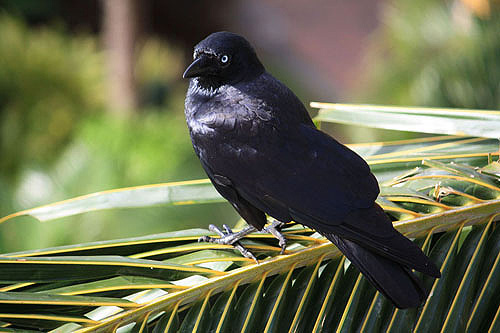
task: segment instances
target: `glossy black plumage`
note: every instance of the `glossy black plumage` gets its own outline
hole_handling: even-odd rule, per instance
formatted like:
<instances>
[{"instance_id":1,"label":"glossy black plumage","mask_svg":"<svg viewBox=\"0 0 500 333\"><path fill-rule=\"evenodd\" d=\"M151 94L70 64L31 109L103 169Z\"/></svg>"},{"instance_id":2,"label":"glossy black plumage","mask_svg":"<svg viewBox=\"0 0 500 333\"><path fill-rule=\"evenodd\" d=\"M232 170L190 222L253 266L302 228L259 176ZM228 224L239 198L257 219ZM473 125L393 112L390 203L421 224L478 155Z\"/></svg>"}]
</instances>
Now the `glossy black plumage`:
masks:
<instances>
[{"instance_id":1,"label":"glossy black plumage","mask_svg":"<svg viewBox=\"0 0 500 333\"><path fill-rule=\"evenodd\" d=\"M363 159L328 135L316 129L303 104L286 86L266 72L249 43L243 37L227 32L218 32L210 35L195 47L195 59L183 76L191 78L185 104L185 113L194 149L213 184L249 224L261 229L266 222L265 213L282 222L294 221L313 228L332 241L373 284L397 306L402 308L418 306L427 295L410 269L414 269L435 277L440 277L439 270L414 244L394 229L389 218L375 202L379 192L378 183Z\"/></svg>"}]
</instances>

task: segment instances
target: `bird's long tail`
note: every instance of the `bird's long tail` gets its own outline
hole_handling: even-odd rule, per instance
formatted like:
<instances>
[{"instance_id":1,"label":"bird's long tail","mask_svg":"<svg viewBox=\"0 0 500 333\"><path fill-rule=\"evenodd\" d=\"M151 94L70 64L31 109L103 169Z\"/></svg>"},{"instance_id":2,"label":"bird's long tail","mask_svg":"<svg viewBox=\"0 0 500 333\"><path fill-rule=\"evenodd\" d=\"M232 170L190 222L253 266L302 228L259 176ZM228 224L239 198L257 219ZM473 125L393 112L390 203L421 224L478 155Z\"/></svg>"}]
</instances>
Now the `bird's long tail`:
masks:
<instances>
[{"instance_id":1,"label":"bird's long tail","mask_svg":"<svg viewBox=\"0 0 500 333\"><path fill-rule=\"evenodd\" d=\"M427 295L418 279L409 268L371 251L364 248L356 243L332 234L324 234L327 238L337 246L344 254L380 292L393 302L399 308L405 308L416 307L420 305Z\"/></svg>"}]
</instances>

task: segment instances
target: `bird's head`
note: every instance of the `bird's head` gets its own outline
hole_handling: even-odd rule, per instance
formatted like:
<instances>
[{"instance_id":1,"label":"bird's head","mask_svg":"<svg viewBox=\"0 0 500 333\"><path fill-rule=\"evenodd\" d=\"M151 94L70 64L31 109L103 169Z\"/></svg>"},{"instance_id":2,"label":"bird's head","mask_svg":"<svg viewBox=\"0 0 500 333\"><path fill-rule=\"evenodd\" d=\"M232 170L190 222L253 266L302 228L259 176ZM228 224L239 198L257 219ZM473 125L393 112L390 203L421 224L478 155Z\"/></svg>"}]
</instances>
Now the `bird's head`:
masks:
<instances>
[{"instance_id":1,"label":"bird's head","mask_svg":"<svg viewBox=\"0 0 500 333\"><path fill-rule=\"evenodd\" d=\"M184 78L196 78L198 84L207 89L216 89L222 85L229 84L251 79L259 75L264 72L264 68L251 45L246 39L236 34L228 32L217 32L211 34L195 46L194 53L194 60L185 71L183 75Z\"/></svg>"}]
</instances>

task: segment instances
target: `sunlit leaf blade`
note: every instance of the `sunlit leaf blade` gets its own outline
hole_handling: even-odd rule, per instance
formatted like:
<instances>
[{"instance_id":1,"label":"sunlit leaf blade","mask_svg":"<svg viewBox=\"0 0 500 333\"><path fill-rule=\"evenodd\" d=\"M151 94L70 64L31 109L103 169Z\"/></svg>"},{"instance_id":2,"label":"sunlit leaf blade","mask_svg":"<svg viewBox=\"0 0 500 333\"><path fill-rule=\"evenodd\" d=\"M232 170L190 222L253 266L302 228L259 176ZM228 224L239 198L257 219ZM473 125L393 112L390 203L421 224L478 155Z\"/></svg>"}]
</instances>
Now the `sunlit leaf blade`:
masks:
<instances>
[{"instance_id":1,"label":"sunlit leaf blade","mask_svg":"<svg viewBox=\"0 0 500 333\"><path fill-rule=\"evenodd\" d=\"M387 326L390 322L390 319L394 309L394 306L383 296L377 291L368 309L361 327L360 330L362 332L381 332L386 331Z\"/></svg>"},{"instance_id":2,"label":"sunlit leaf blade","mask_svg":"<svg viewBox=\"0 0 500 333\"><path fill-rule=\"evenodd\" d=\"M404 331L409 333L413 328L414 324L417 317L417 309L413 308L414 309L405 309L403 310L399 309L395 309L389 323L387 330L387 332L395 333Z\"/></svg>"},{"instance_id":3,"label":"sunlit leaf blade","mask_svg":"<svg viewBox=\"0 0 500 333\"><path fill-rule=\"evenodd\" d=\"M348 301L342 315L339 325L337 329L338 332L349 332L353 329L357 328L359 323L360 318L359 317L363 311L361 309L367 308L369 300L374 296L375 290L371 287L363 276L359 274L357 279L352 290Z\"/></svg>"},{"instance_id":4,"label":"sunlit leaf blade","mask_svg":"<svg viewBox=\"0 0 500 333\"><path fill-rule=\"evenodd\" d=\"M488 245L486 251L488 255L485 259L486 262L483 264L483 268L480 272L480 288L470 317L467 326L467 332L477 332L486 331L487 327L486 323L490 322L495 313L494 308L500 306L500 301L497 296L500 291L500 228L497 227L493 232L488 241Z\"/></svg>"},{"instance_id":5,"label":"sunlit leaf blade","mask_svg":"<svg viewBox=\"0 0 500 333\"><path fill-rule=\"evenodd\" d=\"M44 257L32 258L0 257L0 264L2 268L0 271L0 280L4 283L16 283L20 281L42 282L71 281L86 280L94 278L100 278L109 277L115 275L134 275L143 276L168 280L175 280L183 278L189 275L189 273L204 274L221 274L209 269L173 264L165 264L161 262L150 260L136 259L114 256L97 256L93 257L87 256L61 256L59 257Z\"/></svg>"},{"instance_id":6,"label":"sunlit leaf blade","mask_svg":"<svg viewBox=\"0 0 500 333\"><path fill-rule=\"evenodd\" d=\"M458 208L447 211L436 213L406 221L399 221L394 223L402 233L413 237L421 236L427 228L439 227L436 232L446 230L450 228L464 220L470 219L469 223L476 223L489 216L497 212L500 208L500 200L493 200L490 202L482 204L477 204Z\"/></svg>"},{"instance_id":7,"label":"sunlit leaf blade","mask_svg":"<svg viewBox=\"0 0 500 333\"><path fill-rule=\"evenodd\" d=\"M210 295L208 295L202 300L201 300L191 307L186 315L180 328L179 332L185 333L198 332L205 332L208 330L209 320L210 306L208 300Z\"/></svg>"},{"instance_id":8,"label":"sunlit leaf blade","mask_svg":"<svg viewBox=\"0 0 500 333\"><path fill-rule=\"evenodd\" d=\"M13 325L22 326L22 327L40 329L45 329L54 327L54 325L60 325L66 323L78 323L88 325L94 325L98 323L97 321L87 318L83 316L71 316L57 315L41 313L31 313L27 314L23 313L0 313L0 320L7 321Z\"/></svg>"},{"instance_id":9,"label":"sunlit leaf blade","mask_svg":"<svg viewBox=\"0 0 500 333\"><path fill-rule=\"evenodd\" d=\"M264 306L263 313L263 317L267 319L266 324L261 326L261 330L266 333L271 332L277 332L280 324L285 313L287 305L290 301L287 297L289 296L289 292L292 284L292 276L295 266L292 266L288 272L275 277L265 292L263 302Z\"/></svg>"},{"instance_id":10,"label":"sunlit leaf blade","mask_svg":"<svg viewBox=\"0 0 500 333\"><path fill-rule=\"evenodd\" d=\"M398 141L348 145L354 150L366 159L372 171L380 181L384 181L399 176L406 171L412 172L412 168L416 168L421 166L422 160L437 160L443 162L465 163L474 166L482 166L486 164L491 156L498 156L499 141L497 139L479 138L474 138L459 136L439 136L437 137L432 137Z\"/></svg>"},{"instance_id":11,"label":"sunlit leaf blade","mask_svg":"<svg viewBox=\"0 0 500 333\"><path fill-rule=\"evenodd\" d=\"M222 293L217 299L213 307L212 308L210 316L212 319L210 330L217 333L224 332L230 332L232 328L233 316L235 316L234 310L237 301L236 292L240 283L236 283L232 289Z\"/></svg>"},{"instance_id":12,"label":"sunlit leaf blade","mask_svg":"<svg viewBox=\"0 0 500 333\"><path fill-rule=\"evenodd\" d=\"M322 304L318 307L311 307L310 310L313 315L314 321L305 319L299 323L299 331L306 332L310 331L319 332L323 326L325 317L330 312L327 312L333 304L333 300L339 286L344 273L344 266L345 258L338 260L331 260L325 267L319 279L316 290L312 292L316 300L316 304Z\"/></svg>"},{"instance_id":13,"label":"sunlit leaf blade","mask_svg":"<svg viewBox=\"0 0 500 333\"><path fill-rule=\"evenodd\" d=\"M2 332L6 332L25 333L34 333L41 332L38 330L31 330L25 329L21 330L8 328L1 328ZM80 327L81 327L81 325L73 324L72 325L73 330ZM52 331L56 333L63 332L72 332L70 331ZM0 327L2 327L1 325Z\"/></svg>"},{"instance_id":14,"label":"sunlit leaf blade","mask_svg":"<svg viewBox=\"0 0 500 333\"><path fill-rule=\"evenodd\" d=\"M138 307L137 304L127 300L101 297L72 296L58 295L49 295L37 293L17 292L0 292L0 309L5 310L8 306L19 305L40 305L45 306L50 305L69 306L73 305L90 306L116 306L128 308Z\"/></svg>"},{"instance_id":15,"label":"sunlit leaf blade","mask_svg":"<svg viewBox=\"0 0 500 333\"><path fill-rule=\"evenodd\" d=\"M316 120L396 130L426 133L457 135L465 135L494 138L500 138L500 111L486 110L453 109L433 108L399 107L388 106L368 105L321 103L313 102L310 106L320 108Z\"/></svg>"},{"instance_id":16,"label":"sunlit leaf blade","mask_svg":"<svg viewBox=\"0 0 500 333\"><path fill-rule=\"evenodd\" d=\"M55 203L15 213L0 219L0 223L17 216L28 215L36 218L41 221L46 221L91 211L106 209L121 208L127 208L151 206L163 204L173 204L202 203L208 202L221 201L221 197L212 186L208 179L140 186L113 190L94 193Z\"/></svg>"},{"instance_id":17,"label":"sunlit leaf blade","mask_svg":"<svg viewBox=\"0 0 500 333\"><path fill-rule=\"evenodd\" d=\"M306 321L305 317L310 313L311 305L314 304L313 298L317 283L319 269L322 262L322 258L320 258L315 266L311 266L303 268L295 280L292 288L290 292L290 300L288 309L277 330L281 332L293 332L298 330L300 323Z\"/></svg>"},{"instance_id":18,"label":"sunlit leaf blade","mask_svg":"<svg viewBox=\"0 0 500 333\"><path fill-rule=\"evenodd\" d=\"M165 333L178 332L179 325L179 321L177 313L177 307L176 307L171 311L164 314L163 314L156 324L154 328L153 333Z\"/></svg>"},{"instance_id":19,"label":"sunlit leaf blade","mask_svg":"<svg viewBox=\"0 0 500 333\"><path fill-rule=\"evenodd\" d=\"M1 256L12 257L38 256L73 255L104 255L108 254L129 255L145 252L163 246L171 248L172 247L185 245L197 240L200 235L207 235L212 234L204 229L191 229L184 230L123 239L100 241L82 244L77 244L44 249L32 250L4 254Z\"/></svg>"},{"instance_id":20,"label":"sunlit leaf blade","mask_svg":"<svg viewBox=\"0 0 500 333\"><path fill-rule=\"evenodd\" d=\"M67 295L75 295L104 294L116 294L116 292L129 294L135 290L144 290L156 288L160 288L168 290L179 290L187 288L185 287L174 284L168 281L140 276L120 276L112 278L76 284L60 287L55 286L51 288L50 284L44 286L43 290L39 290L40 286L25 289L31 291L37 291L40 293Z\"/></svg>"},{"instance_id":21,"label":"sunlit leaf blade","mask_svg":"<svg viewBox=\"0 0 500 333\"><path fill-rule=\"evenodd\" d=\"M435 259L434 262L439 265L442 274L441 278L434 281L429 297L416 324L415 332L426 332L438 330L441 325L442 314L445 310L444 308L449 296L443 297L443 294L447 293L446 286L450 283L449 281L453 279L453 275L451 274L456 256L458 241L460 235L461 229L459 229L453 234L450 233L447 238L441 238L436 245L434 249L435 254L431 253L431 259Z\"/></svg>"},{"instance_id":22,"label":"sunlit leaf blade","mask_svg":"<svg viewBox=\"0 0 500 333\"><path fill-rule=\"evenodd\" d=\"M261 323L260 320L262 301L264 289L264 283L267 275L264 275L261 280L253 283L247 286L239 298L238 302L235 307L236 317L233 328L235 331L244 332L254 332L258 330Z\"/></svg>"},{"instance_id":23,"label":"sunlit leaf blade","mask_svg":"<svg viewBox=\"0 0 500 333\"><path fill-rule=\"evenodd\" d=\"M465 331L468 317L467 314L470 313L470 309L472 305L473 294L476 289L476 285L478 277L476 273L479 269L484 251L484 247L487 239L488 231L491 226L493 218L491 218L489 223L484 227L480 229L480 239L472 246L470 246L473 251L470 261L466 261L463 254L461 258L468 263L466 270L462 276L460 276L460 281L458 289L451 304L448 314L445 319L444 323L443 330L451 332L456 331ZM462 249L467 246L466 245L462 245Z\"/></svg>"},{"instance_id":24,"label":"sunlit leaf blade","mask_svg":"<svg viewBox=\"0 0 500 333\"><path fill-rule=\"evenodd\" d=\"M494 333L500 331L500 305L497 309L497 311L495 314L495 316L488 330L488 333Z\"/></svg>"},{"instance_id":25,"label":"sunlit leaf blade","mask_svg":"<svg viewBox=\"0 0 500 333\"><path fill-rule=\"evenodd\" d=\"M347 145L361 155L371 164L380 164L395 163L399 161L405 161L410 162L419 159L436 159L441 160L452 159L457 163L461 163L456 159L463 158L470 158L480 156L485 156L489 153L494 154L498 149L499 141L496 139L458 136L436 136L429 137L396 141L367 143L353 144Z\"/></svg>"},{"instance_id":26,"label":"sunlit leaf blade","mask_svg":"<svg viewBox=\"0 0 500 333\"><path fill-rule=\"evenodd\" d=\"M342 327L342 323L346 318L348 307L348 304L351 299L352 293L360 275L359 271L350 264L345 272L341 277L336 292L328 301L331 305L330 309L326 311L323 324L323 331L332 331Z\"/></svg>"},{"instance_id":27,"label":"sunlit leaf blade","mask_svg":"<svg viewBox=\"0 0 500 333\"><path fill-rule=\"evenodd\" d=\"M74 323L67 323L51 331L51 333L68 333L73 332L77 330L82 327L82 325Z\"/></svg>"}]
</instances>

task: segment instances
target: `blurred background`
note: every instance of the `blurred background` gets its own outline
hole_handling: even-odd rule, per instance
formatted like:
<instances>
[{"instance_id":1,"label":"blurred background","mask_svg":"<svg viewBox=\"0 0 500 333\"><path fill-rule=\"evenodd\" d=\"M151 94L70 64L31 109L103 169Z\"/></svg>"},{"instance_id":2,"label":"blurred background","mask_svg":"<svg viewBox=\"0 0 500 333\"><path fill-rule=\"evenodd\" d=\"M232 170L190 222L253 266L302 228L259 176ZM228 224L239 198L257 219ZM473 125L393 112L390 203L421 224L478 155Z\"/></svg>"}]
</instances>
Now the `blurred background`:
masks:
<instances>
[{"instance_id":1,"label":"blurred background","mask_svg":"<svg viewBox=\"0 0 500 333\"><path fill-rule=\"evenodd\" d=\"M246 36L255 47L267 69L294 90L306 105L313 101L500 109L500 19L499 2L494 0L402 0L314 1L282 0L232 1L186 0L182 1L138 0L0 0L0 216L24 209L89 193L122 187L206 177L192 150L183 115L183 102L187 85L181 74L192 58L192 46L212 32L226 29ZM123 237L130 237L213 224L234 223L239 219L227 203L205 205L126 209L90 213L45 223L26 217L15 219L0 225L0 253L4 252ZM343 143L387 140L397 137L392 132L329 125L326 129Z\"/></svg>"}]
</instances>

